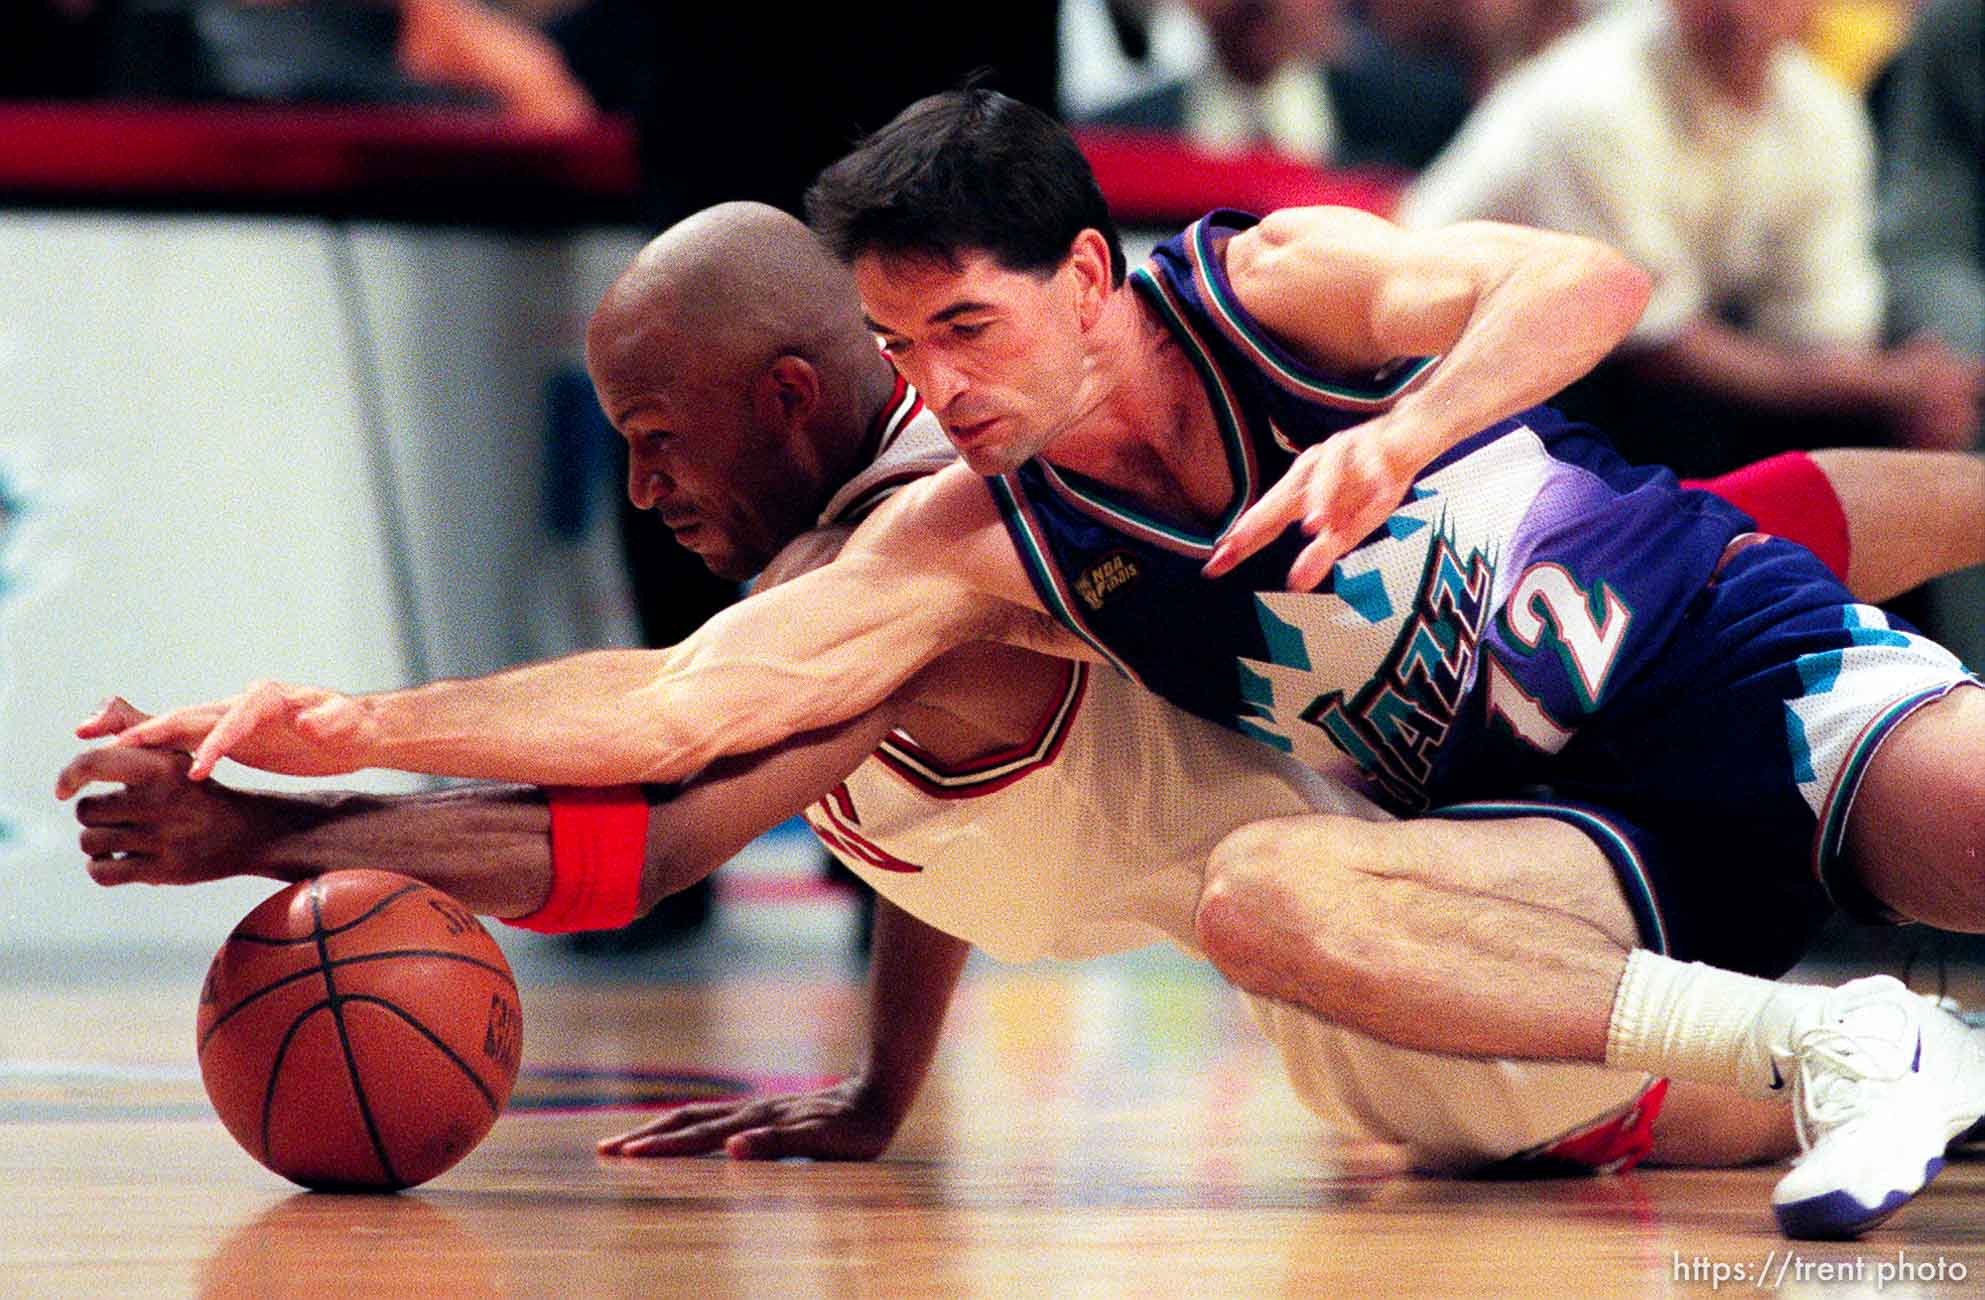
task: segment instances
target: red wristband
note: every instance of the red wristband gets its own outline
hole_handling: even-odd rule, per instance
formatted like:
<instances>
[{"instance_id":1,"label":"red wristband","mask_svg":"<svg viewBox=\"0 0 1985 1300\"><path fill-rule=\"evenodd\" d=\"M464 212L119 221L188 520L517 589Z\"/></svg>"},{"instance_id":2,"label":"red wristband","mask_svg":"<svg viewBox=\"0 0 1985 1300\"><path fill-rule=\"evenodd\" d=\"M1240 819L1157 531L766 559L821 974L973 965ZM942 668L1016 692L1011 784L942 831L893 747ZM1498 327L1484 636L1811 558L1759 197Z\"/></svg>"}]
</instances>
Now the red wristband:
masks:
<instances>
[{"instance_id":1,"label":"red wristband","mask_svg":"<svg viewBox=\"0 0 1985 1300\"><path fill-rule=\"evenodd\" d=\"M1787 452L1744 467L1714 479L1684 483L1718 495L1752 516L1759 530L1807 546L1844 582L1850 556L1850 543L1845 513L1830 480L1815 462L1804 452Z\"/></svg>"},{"instance_id":2,"label":"red wristband","mask_svg":"<svg viewBox=\"0 0 1985 1300\"><path fill-rule=\"evenodd\" d=\"M547 934L620 928L637 916L639 887L645 862L649 806L640 786L577 787L549 789L552 888L542 906L526 916L505 920L510 925Z\"/></svg>"}]
</instances>

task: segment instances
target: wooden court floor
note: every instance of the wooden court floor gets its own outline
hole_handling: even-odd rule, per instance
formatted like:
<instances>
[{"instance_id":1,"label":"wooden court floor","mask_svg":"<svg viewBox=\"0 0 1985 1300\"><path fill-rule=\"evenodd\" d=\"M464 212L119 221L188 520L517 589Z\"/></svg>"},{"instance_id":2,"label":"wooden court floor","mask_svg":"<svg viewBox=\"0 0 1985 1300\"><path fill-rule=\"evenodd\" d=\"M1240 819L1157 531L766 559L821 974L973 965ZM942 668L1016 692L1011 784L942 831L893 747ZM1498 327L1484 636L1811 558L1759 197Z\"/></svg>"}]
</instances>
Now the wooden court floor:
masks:
<instances>
[{"instance_id":1,"label":"wooden court floor","mask_svg":"<svg viewBox=\"0 0 1985 1300\"><path fill-rule=\"evenodd\" d=\"M694 1296L698 1299L839 1296L1621 1296L1766 1291L1805 1296L1985 1294L1985 1162L1955 1164L1925 1196L1861 1243L1788 1245L1774 1233L1766 1203L1775 1171L1655 1172L1576 1180L1491 1183L1401 1175L1385 1150L1332 1142L1295 1101L1238 1003L1199 967L1155 952L1081 966L969 967L934 1079L896 1146L881 1163L849 1165L595 1158L593 1140L632 1126L659 1100L801 1084L845 1069L861 1014L860 972L840 920L795 919L791 906L729 907L712 934L681 952L603 959L508 935L526 1004L525 1073L513 1108L464 1162L421 1189L389 1197L300 1193L244 1156L205 1105L191 1051L201 954L193 951L0 966L0 1296Z\"/></svg>"}]
</instances>

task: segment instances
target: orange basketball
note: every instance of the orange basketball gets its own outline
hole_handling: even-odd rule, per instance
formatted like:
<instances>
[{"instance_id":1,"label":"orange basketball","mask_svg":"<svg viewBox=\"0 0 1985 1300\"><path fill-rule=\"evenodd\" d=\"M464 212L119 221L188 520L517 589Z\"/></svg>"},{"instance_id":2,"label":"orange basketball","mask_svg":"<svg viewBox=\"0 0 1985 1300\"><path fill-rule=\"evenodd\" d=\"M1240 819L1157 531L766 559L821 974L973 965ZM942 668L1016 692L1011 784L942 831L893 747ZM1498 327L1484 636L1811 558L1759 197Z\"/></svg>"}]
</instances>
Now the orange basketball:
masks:
<instances>
[{"instance_id":1,"label":"orange basketball","mask_svg":"<svg viewBox=\"0 0 1985 1300\"><path fill-rule=\"evenodd\" d=\"M450 897L411 878L384 871L347 869L284 888L251 911L233 931L212 962L202 990L197 1023L200 1067L206 1091L228 1131L258 1162L300 1185L318 1189L389 1190L421 1184L452 1166L483 1140L511 1092L521 1057L521 1015L516 985L501 950L472 914Z\"/></svg>"}]
</instances>

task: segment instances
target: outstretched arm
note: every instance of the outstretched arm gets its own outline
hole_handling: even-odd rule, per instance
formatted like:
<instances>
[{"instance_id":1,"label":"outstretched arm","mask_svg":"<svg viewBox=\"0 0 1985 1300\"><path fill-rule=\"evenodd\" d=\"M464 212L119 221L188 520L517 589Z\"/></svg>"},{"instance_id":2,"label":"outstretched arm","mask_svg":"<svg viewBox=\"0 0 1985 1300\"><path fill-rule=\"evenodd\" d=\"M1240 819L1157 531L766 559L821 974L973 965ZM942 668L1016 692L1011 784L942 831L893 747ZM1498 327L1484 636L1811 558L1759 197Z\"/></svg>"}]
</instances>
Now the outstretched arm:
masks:
<instances>
[{"instance_id":1,"label":"outstretched arm","mask_svg":"<svg viewBox=\"0 0 1985 1300\"><path fill-rule=\"evenodd\" d=\"M1340 556L1385 520L1420 469L1465 437L1556 394L1602 359L1631 329L1648 299L1647 275L1603 243L1571 235L1491 222L1467 222L1427 232L1410 232L1370 214L1334 207L1277 212L1229 242L1225 263L1237 299L1271 335L1324 373L1365 374L1402 357L1441 355L1425 382L1399 399L1386 413L1305 451L1282 479L1230 528L1206 569L1211 576L1222 574L1297 522L1314 538L1289 573L1291 589L1313 590Z\"/></svg>"},{"instance_id":2,"label":"outstretched arm","mask_svg":"<svg viewBox=\"0 0 1985 1300\"><path fill-rule=\"evenodd\" d=\"M700 1154L720 1149L739 1160L796 1157L865 1161L881 1155L893 1139L927 1075L969 946L966 942L928 926L884 899L878 899L871 961L867 1052L854 1074L834 1085L810 1092L728 1102L695 1104L672 1110L631 1131L602 1141L598 1150L607 1155L672 1156Z\"/></svg>"},{"instance_id":3,"label":"outstretched arm","mask_svg":"<svg viewBox=\"0 0 1985 1300\"><path fill-rule=\"evenodd\" d=\"M905 488L865 523L835 561L719 614L688 640L667 651L596 651L470 680L446 681L380 695L350 696L318 688L264 682L243 695L166 715L123 732L114 743L191 750L193 778L206 777L223 755L278 772L322 776L376 766L454 776L569 786L682 781L721 755L755 752L799 734L842 722L874 708L945 650L976 639L1039 645L1044 624L983 485L960 469Z\"/></svg>"},{"instance_id":4,"label":"outstretched arm","mask_svg":"<svg viewBox=\"0 0 1985 1300\"><path fill-rule=\"evenodd\" d=\"M346 867L389 867L446 891L482 914L513 918L537 910L552 882L549 817L542 792L528 787L482 786L403 796L277 794L236 790L220 782L192 782L185 776L186 755L166 751L101 746L78 756L64 771L58 787L69 794L97 782L119 783L121 790L79 799L82 844L98 883L194 883L245 874L291 881ZM875 1159L892 1141L926 1077L969 946L878 899L871 963L868 1050L853 1076L813 1093L682 1108L599 1145L603 1153L641 1156L697 1154L723 1147L735 1158ZM869 753L897 718L893 705L855 723L760 755L720 763L651 810L639 910L707 875L751 839L826 793ZM133 725L145 715L118 699L105 707L104 723Z\"/></svg>"},{"instance_id":5,"label":"outstretched arm","mask_svg":"<svg viewBox=\"0 0 1985 1300\"><path fill-rule=\"evenodd\" d=\"M375 795L351 791L280 793L237 789L220 782L192 782L186 775L189 757L179 752L105 746L85 751L69 763L58 780L57 797L67 798L96 783L119 787L77 799L80 842L92 878L101 884L193 884L239 876L259 876L289 883L338 869L388 867L442 889L479 913L501 917L525 916L541 903L551 884L547 806L542 790L518 786L479 786L405 795ZM147 716L117 698L98 716L107 726L132 726Z\"/></svg>"},{"instance_id":6,"label":"outstretched arm","mask_svg":"<svg viewBox=\"0 0 1985 1300\"><path fill-rule=\"evenodd\" d=\"M68 799L95 783L120 787L77 799L81 846L97 883L193 884L247 874L290 882L349 867L388 867L442 889L479 913L512 919L538 910L552 885L550 818L544 791L535 787L483 784L408 795L261 792L187 778L188 756L174 751L102 746L78 754L57 778L57 796ZM644 913L666 896L697 882L756 837L820 799L860 763L901 716L893 700L859 719L760 753L719 761L685 787L653 792L636 907ZM116 698L91 722L111 731L139 724L147 715Z\"/></svg>"}]
</instances>

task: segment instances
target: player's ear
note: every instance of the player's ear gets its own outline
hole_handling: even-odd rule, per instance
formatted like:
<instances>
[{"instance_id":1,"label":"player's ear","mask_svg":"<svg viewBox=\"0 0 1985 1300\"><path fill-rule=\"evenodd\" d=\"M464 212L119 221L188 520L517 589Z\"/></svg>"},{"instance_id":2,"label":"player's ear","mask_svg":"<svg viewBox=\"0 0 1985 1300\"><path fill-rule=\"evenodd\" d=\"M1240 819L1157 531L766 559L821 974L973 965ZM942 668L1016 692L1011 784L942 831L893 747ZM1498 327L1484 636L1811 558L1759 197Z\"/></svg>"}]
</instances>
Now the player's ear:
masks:
<instances>
[{"instance_id":1,"label":"player's ear","mask_svg":"<svg viewBox=\"0 0 1985 1300\"><path fill-rule=\"evenodd\" d=\"M1084 329L1094 324L1101 314L1102 307L1112 287L1112 267L1108 243L1099 231L1091 228L1081 231L1071 244L1065 267L1072 273L1078 317Z\"/></svg>"},{"instance_id":2,"label":"player's ear","mask_svg":"<svg viewBox=\"0 0 1985 1300\"><path fill-rule=\"evenodd\" d=\"M753 400L760 421L778 428L791 428L803 423L820 404L822 393L821 378L816 368L808 360L793 354L781 354L762 370L754 383Z\"/></svg>"}]
</instances>

